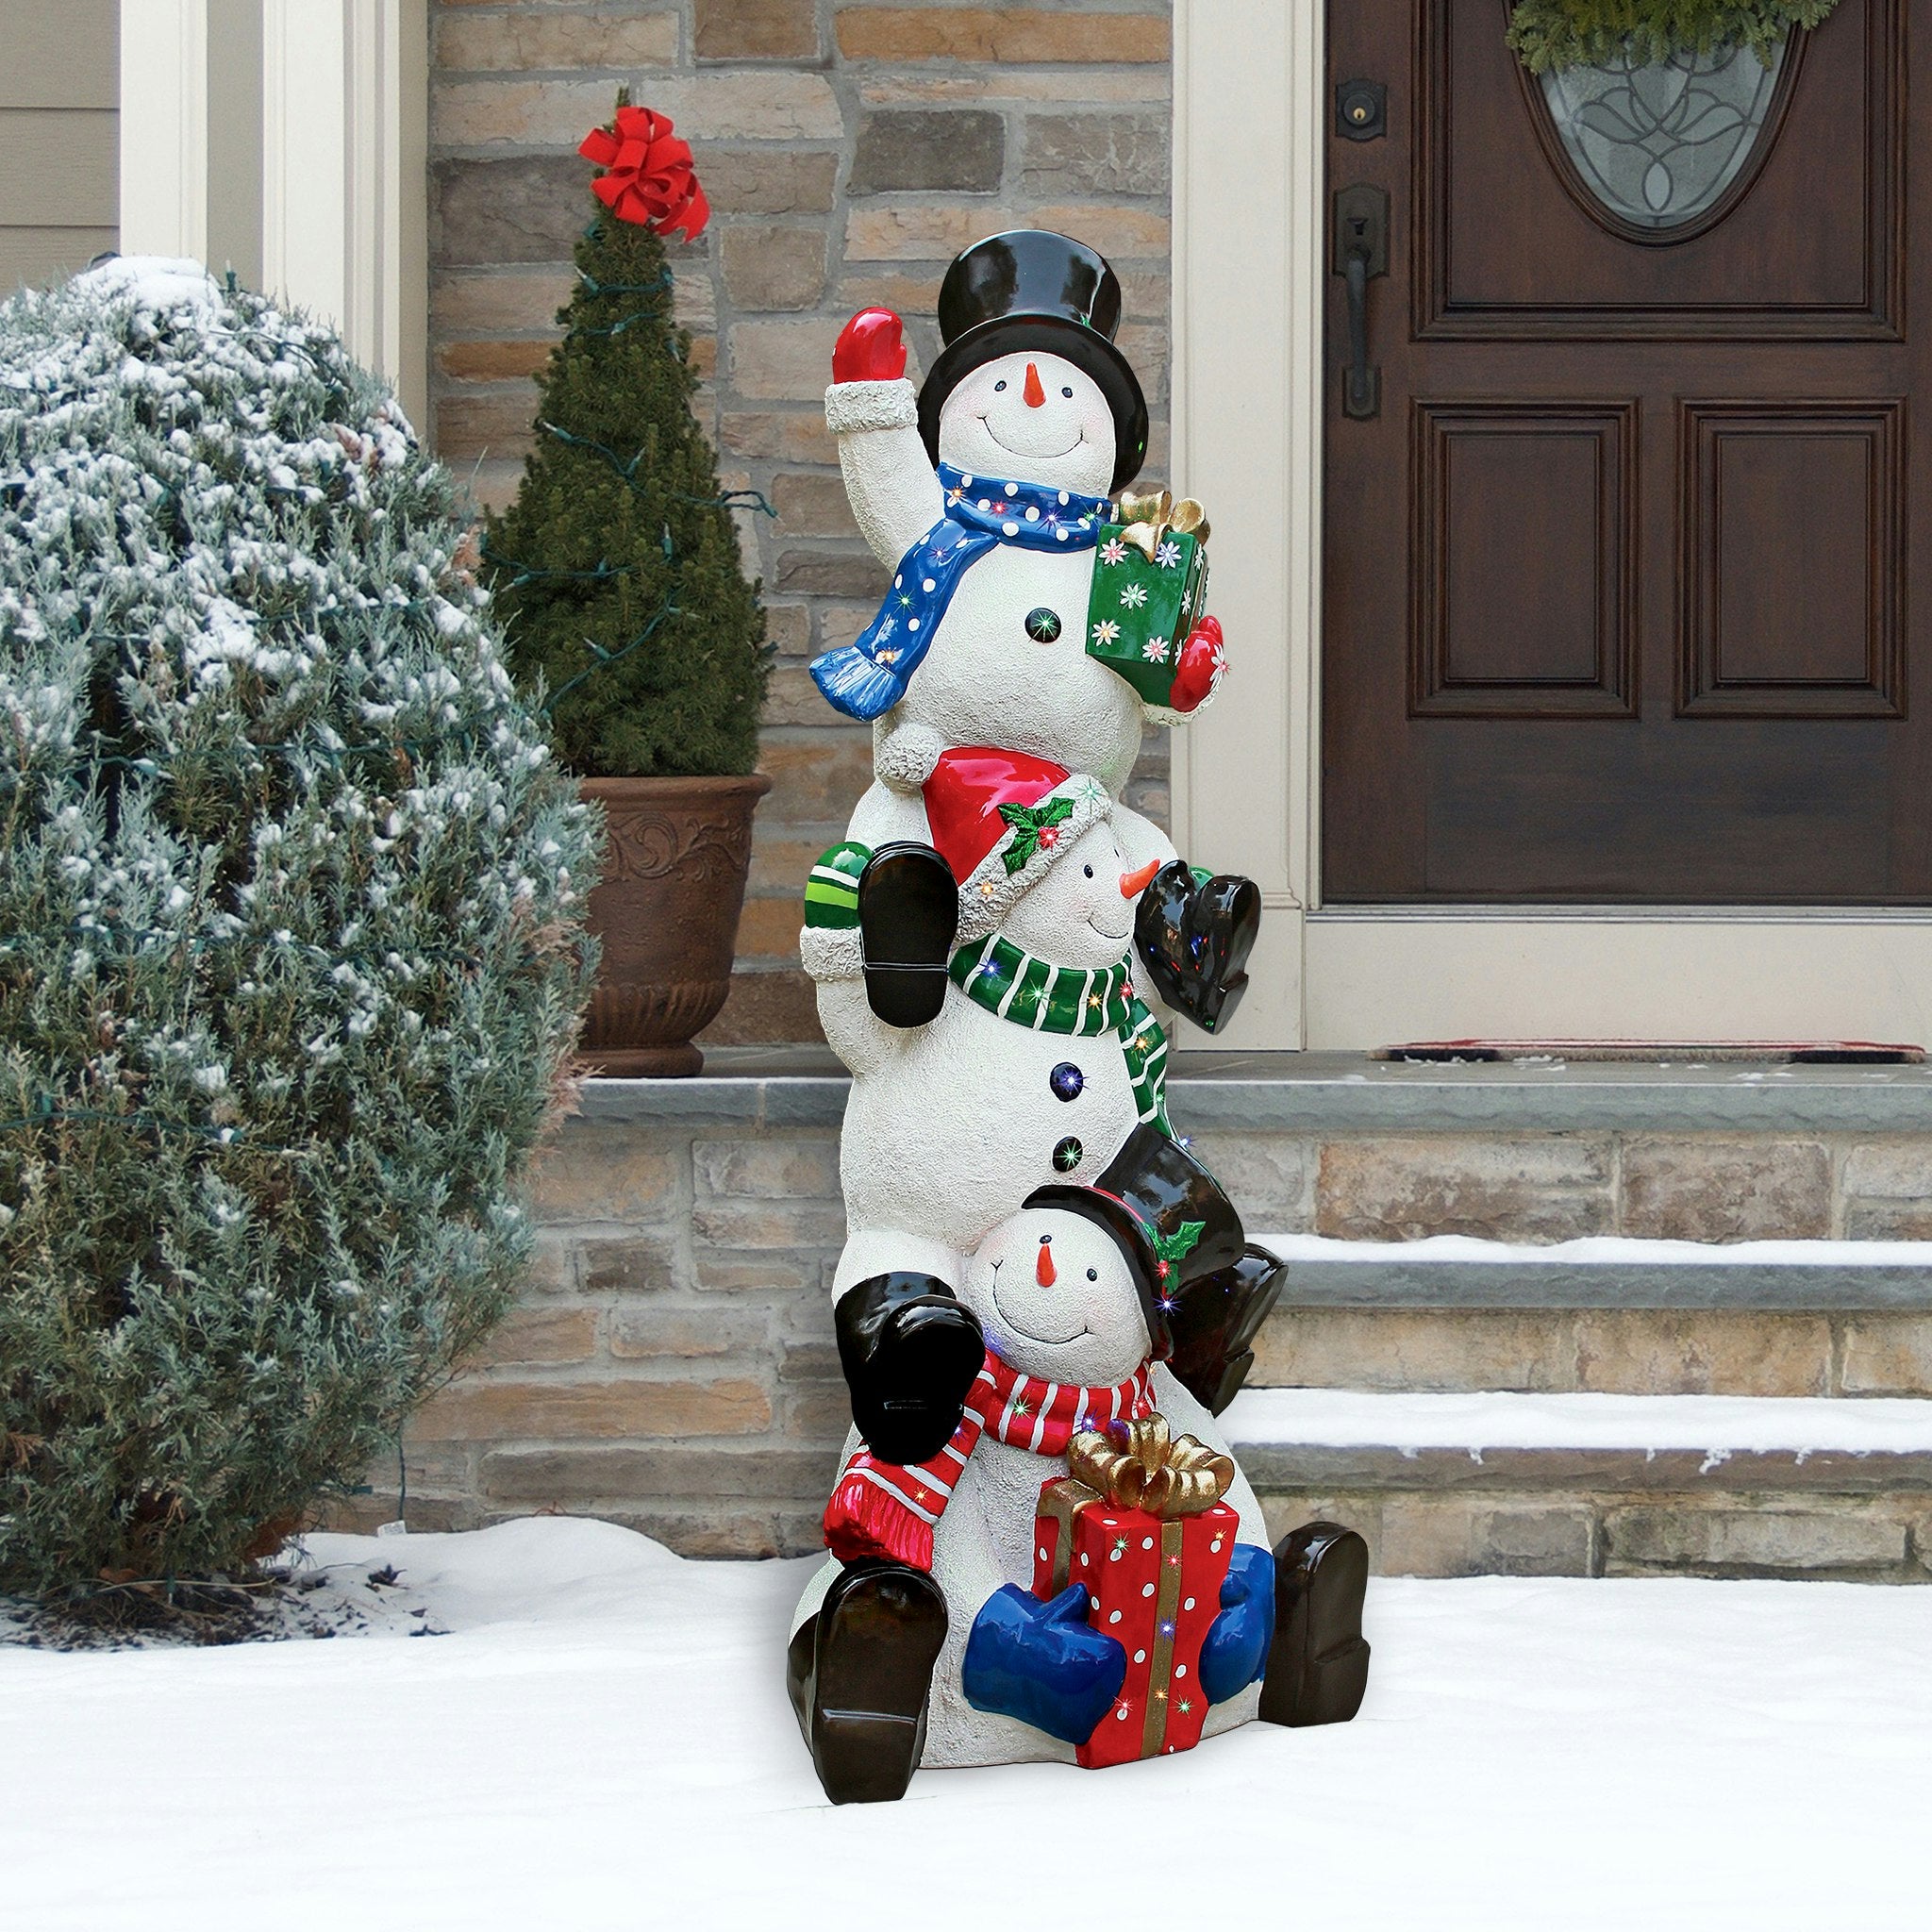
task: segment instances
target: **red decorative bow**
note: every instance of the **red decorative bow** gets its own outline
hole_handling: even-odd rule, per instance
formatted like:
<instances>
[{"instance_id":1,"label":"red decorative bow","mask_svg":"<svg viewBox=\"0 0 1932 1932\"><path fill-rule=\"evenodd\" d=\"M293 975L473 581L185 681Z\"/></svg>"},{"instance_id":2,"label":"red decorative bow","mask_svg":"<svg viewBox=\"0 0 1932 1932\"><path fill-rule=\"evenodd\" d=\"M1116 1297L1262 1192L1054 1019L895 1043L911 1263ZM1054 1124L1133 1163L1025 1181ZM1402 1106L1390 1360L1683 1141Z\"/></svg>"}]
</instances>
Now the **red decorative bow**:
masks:
<instances>
[{"instance_id":1,"label":"red decorative bow","mask_svg":"<svg viewBox=\"0 0 1932 1932\"><path fill-rule=\"evenodd\" d=\"M688 239L695 239L708 220L709 204L693 173L691 149L686 142L673 138L673 121L649 109L625 106L616 110L615 130L603 126L591 131L577 152L608 171L592 182L592 191L618 219L648 226L664 235L681 230Z\"/></svg>"}]
</instances>

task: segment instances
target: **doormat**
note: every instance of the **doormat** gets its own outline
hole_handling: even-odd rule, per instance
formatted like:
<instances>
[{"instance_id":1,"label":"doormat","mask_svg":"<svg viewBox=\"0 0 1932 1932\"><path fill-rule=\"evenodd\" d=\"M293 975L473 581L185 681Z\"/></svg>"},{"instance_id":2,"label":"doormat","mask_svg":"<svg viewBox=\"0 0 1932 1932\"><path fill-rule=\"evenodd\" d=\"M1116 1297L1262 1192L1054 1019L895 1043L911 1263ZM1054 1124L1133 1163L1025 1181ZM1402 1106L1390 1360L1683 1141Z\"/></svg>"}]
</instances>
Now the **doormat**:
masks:
<instances>
[{"instance_id":1,"label":"doormat","mask_svg":"<svg viewBox=\"0 0 1932 1932\"><path fill-rule=\"evenodd\" d=\"M1457 1041L1406 1043L1374 1050L1368 1058L1378 1061L1422 1063L1493 1063L1529 1059L1601 1062L1736 1062L1799 1065L1919 1065L1928 1058L1924 1046L1857 1041L1732 1041L1711 1042L1677 1041L1506 1041L1473 1039Z\"/></svg>"}]
</instances>

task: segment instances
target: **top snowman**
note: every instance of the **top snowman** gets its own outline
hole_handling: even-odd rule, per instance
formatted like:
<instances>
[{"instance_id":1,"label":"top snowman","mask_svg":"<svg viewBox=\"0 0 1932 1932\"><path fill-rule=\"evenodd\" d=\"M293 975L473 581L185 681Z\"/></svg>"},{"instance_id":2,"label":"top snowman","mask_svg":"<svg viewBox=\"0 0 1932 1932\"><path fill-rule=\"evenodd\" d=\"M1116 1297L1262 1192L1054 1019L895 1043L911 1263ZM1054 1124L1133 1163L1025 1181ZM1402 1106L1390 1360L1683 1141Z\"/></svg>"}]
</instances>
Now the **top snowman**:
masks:
<instances>
[{"instance_id":1,"label":"top snowman","mask_svg":"<svg viewBox=\"0 0 1932 1932\"><path fill-rule=\"evenodd\" d=\"M1139 474L1149 429L1141 386L1113 340L1122 306L1119 281L1102 256L1074 240L1049 231L1017 230L976 242L950 264L937 304L943 348L919 391L907 379L901 319L885 308L861 311L840 335L825 406L858 527L894 579L878 615L853 644L824 654L811 667L820 690L838 709L875 724L875 774L898 792L915 792L944 747L992 744L1093 774L1117 794L1138 756L1143 721L1176 723L1210 696L1223 665L1219 625L1186 607L1175 636L1150 638L1132 684L1104 655L1119 625L1091 620L1097 553L1121 565L1122 543L1102 546L1103 526L1120 516L1108 500ZM1161 542L1158 562L1171 568L1184 546Z\"/></svg>"}]
</instances>

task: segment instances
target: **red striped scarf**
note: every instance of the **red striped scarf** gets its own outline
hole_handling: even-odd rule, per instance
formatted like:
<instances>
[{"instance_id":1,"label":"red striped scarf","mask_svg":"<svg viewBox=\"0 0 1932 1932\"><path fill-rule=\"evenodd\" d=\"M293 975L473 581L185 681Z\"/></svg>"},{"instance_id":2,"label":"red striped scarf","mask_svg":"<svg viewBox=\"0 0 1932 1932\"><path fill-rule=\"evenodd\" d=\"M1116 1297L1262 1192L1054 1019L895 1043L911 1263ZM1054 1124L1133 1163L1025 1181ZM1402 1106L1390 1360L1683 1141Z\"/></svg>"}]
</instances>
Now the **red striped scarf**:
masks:
<instances>
[{"instance_id":1,"label":"red striped scarf","mask_svg":"<svg viewBox=\"0 0 1932 1932\"><path fill-rule=\"evenodd\" d=\"M931 1568L934 1528L982 1434L990 1428L997 1441L1045 1457L1063 1457L1073 1436L1079 1429L1102 1429L1112 1420L1142 1420L1154 1411L1150 1361L1118 1387L1098 1389L1043 1381L1015 1370L990 1352L967 1398L963 1418L951 1440L929 1462L908 1467L883 1462L862 1447L844 1466L823 1520L826 1545L843 1561L886 1557L925 1571Z\"/></svg>"}]
</instances>

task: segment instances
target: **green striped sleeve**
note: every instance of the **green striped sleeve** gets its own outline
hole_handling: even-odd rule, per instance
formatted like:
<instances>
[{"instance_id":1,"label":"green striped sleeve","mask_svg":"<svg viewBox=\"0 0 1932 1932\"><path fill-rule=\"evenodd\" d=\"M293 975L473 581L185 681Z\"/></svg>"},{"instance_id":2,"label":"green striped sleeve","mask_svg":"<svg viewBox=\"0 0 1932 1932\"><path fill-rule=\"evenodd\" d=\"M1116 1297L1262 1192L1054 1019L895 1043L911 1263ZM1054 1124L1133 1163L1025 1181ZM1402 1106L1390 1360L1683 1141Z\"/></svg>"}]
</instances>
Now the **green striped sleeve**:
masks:
<instances>
[{"instance_id":1,"label":"green striped sleeve","mask_svg":"<svg viewBox=\"0 0 1932 1932\"><path fill-rule=\"evenodd\" d=\"M805 889L805 923L808 927L848 930L858 926L858 883L872 854L871 848L848 840L827 850L814 864Z\"/></svg>"}]
</instances>

